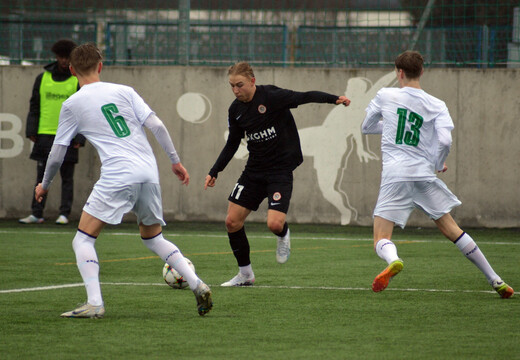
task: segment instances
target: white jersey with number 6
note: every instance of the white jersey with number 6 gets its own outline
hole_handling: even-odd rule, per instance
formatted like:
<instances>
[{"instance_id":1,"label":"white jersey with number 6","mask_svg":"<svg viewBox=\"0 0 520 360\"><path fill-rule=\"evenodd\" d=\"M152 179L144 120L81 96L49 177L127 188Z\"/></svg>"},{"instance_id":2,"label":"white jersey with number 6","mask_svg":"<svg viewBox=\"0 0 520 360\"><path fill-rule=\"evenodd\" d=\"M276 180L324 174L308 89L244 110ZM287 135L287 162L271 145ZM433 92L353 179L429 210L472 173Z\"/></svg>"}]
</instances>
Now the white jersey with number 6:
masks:
<instances>
[{"instance_id":1,"label":"white jersey with number 6","mask_svg":"<svg viewBox=\"0 0 520 360\"><path fill-rule=\"evenodd\" d=\"M71 96L63 103L60 115L58 129L54 143L68 146L77 133L81 133L96 148L101 160L101 175L98 182L106 185L144 183L159 183L159 179L156 161L150 145L147 139L143 124L153 112L133 88L123 85L104 82L98 82L82 86L80 90Z\"/></svg>"},{"instance_id":2,"label":"white jersey with number 6","mask_svg":"<svg viewBox=\"0 0 520 360\"><path fill-rule=\"evenodd\" d=\"M435 166L439 153L439 145L437 129L444 128L451 130L455 127L445 103L420 89L406 87L402 88L384 88L379 91L376 96L369 104L366 110L367 115L363 124L363 130L378 128L382 132L381 149L383 157L382 183L387 183L401 181L427 180L436 178L435 171Z\"/></svg>"}]
</instances>

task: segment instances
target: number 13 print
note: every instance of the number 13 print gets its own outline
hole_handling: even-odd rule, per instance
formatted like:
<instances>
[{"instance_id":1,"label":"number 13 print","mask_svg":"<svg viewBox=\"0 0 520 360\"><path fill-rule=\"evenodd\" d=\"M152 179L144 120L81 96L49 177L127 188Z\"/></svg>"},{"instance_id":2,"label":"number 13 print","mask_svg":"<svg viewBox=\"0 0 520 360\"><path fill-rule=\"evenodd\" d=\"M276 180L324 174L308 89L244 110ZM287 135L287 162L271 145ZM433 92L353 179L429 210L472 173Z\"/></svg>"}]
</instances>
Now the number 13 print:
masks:
<instances>
[{"instance_id":1,"label":"number 13 print","mask_svg":"<svg viewBox=\"0 0 520 360\"><path fill-rule=\"evenodd\" d=\"M417 146L419 142L420 134L420 129L423 123L423 117L411 111L407 117L408 110L403 108L397 108L397 114L399 115L397 131L396 138L396 144L403 144L403 140L406 145ZM405 126L407 119L411 124L410 131L405 131Z\"/></svg>"}]
</instances>

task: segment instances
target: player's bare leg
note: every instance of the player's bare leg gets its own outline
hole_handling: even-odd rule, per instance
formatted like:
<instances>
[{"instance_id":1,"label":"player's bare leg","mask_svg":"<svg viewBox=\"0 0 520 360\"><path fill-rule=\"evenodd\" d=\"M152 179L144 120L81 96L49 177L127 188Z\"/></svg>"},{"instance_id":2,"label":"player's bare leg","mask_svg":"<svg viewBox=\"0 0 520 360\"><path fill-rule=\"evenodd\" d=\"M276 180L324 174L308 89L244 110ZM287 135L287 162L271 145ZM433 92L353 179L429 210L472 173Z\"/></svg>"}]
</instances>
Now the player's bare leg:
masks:
<instances>
[{"instance_id":1,"label":"player's bare leg","mask_svg":"<svg viewBox=\"0 0 520 360\"><path fill-rule=\"evenodd\" d=\"M383 291L388 286L391 279L399 273L403 268L403 261L398 256L396 246L391 240L394 224L395 223L378 216L374 216L374 248L378 256L387 262L388 266L380 273L375 278L372 285L372 290L375 292Z\"/></svg>"}]
</instances>

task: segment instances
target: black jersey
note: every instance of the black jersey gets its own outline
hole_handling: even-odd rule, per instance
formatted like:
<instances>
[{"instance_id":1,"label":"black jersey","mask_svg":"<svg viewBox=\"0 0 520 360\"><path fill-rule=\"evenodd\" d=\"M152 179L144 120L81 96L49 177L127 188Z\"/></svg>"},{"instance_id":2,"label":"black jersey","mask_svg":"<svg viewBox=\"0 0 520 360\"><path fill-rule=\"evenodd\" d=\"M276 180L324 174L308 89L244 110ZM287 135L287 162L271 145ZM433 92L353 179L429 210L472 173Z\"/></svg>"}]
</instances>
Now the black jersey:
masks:
<instances>
[{"instance_id":1,"label":"black jersey","mask_svg":"<svg viewBox=\"0 0 520 360\"><path fill-rule=\"evenodd\" d=\"M257 85L253 99L249 102L245 103L236 99L229 108L228 115L229 136L225 146L209 174L214 177L225 168L239 147L241 140L245 137L249 154L245 170L250 172L281 171L292 171L303 162L303 158L297 128L290 109L306 103L328 103L335 104L338 96L318 91L300 92L284 89L271 85Z\"/></svg>"}]
</instances>

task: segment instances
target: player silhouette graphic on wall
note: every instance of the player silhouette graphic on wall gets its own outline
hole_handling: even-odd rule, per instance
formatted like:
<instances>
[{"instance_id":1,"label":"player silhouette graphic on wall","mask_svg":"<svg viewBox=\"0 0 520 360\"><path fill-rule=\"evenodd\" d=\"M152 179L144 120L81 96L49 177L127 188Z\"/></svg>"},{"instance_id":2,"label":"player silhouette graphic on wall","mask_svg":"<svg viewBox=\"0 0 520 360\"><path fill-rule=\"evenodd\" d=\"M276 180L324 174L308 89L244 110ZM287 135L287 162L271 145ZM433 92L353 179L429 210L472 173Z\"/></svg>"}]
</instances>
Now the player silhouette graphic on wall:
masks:
<instances>
[{"instance_id":1,"label":"player silhouette graphic on wall","mask_svg":"<svg viewBox=\"0 0 520 360\"><path fill-rule=\"evenodd\" d=\"M316 171L318 186L324 198L340 212L340 223L345 226L357 218L357 210L350 205L348 195L341 187L344 176L348 176L347 169L348 162L354 150L361 164L373 160L379 160L379 157L370 150L361 131L361 124L365 116L365 110L369 102L381 88L395 85L395 75L393 71L379 79L373 84L369 79L362 77L356 77L348 80L344 96L352 100L349 107L334 107L325 118L321 125L298 129L302 148L303 156L313 158L313 165ZM234 156L235 158L245 160L248 156L247 146L245 138ZM177 109L182 118L183 108L179 108L180 103L178 103ZM224 132L224 138L227 139L228 131ZM191 106L183 102L182 106ZM325 142L328 147L322 147ZM194 122L188 119L184 120Z\"/></svg>"}]
</instances>

